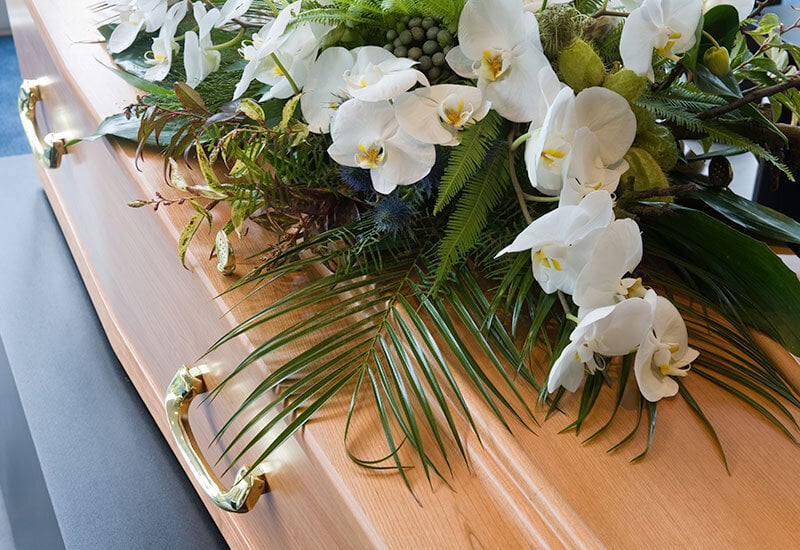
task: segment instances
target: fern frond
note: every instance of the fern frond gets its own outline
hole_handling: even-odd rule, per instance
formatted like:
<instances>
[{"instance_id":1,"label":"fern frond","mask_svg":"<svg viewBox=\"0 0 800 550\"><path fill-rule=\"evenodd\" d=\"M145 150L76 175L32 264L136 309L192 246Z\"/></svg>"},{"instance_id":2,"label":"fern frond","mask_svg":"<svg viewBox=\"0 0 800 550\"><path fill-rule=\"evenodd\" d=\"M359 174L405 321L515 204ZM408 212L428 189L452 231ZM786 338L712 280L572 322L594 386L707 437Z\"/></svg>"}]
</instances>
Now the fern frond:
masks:
<instances>
[{"instance_id":1,"label":"fern frond","mask_svg":"<svg viewBox=\"0 0 800 550\"><path fill-rule=\"evenodd\" d=\"M466 182L464 191L455 209L449 218L445 235L439 247L439 264L436 270L436 281L434 289L438 289L448 278L453 267L467 255L478 243L491 212L500 202L502 197L511 187L506 157L500 149L504 150L504 145L497 144L495 150L487 157L483 167Z\"/></svg>"},{"instance_id":2,"label":"fern frond","mask_svg":"<svg viewBox=\"0 0 800 550\"><path fill-rule=\"evenodd\" d=\"M497 140L503 126L503 120L495 111L491 111L485 118L464 130L460 135L461 143L451 151L446 169L441 181L439 193L433 214L439 214L460 192L468 180L474 176L483 164L490 149Z\"/></svg>"}]
</instances>

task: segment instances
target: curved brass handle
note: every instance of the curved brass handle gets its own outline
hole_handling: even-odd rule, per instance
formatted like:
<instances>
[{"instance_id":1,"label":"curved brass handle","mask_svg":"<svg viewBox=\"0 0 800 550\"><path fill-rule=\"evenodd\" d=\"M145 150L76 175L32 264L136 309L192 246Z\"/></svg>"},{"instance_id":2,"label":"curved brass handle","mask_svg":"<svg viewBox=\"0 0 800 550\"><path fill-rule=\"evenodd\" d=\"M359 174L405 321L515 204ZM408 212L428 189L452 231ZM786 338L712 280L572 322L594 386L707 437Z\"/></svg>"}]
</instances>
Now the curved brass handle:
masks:
<instances>
[{"instance_id":1,"label":"curved brass handle","mask_svg":"<svg viewBox=\"0 0 800 550\"><path fill-rule=\"evenodd\" d=\"M206 494L223 510L239 513L248 512L255 504L261 494L267 491L268 485L264 474L242 476L249 469L245 466L239 471L234 486L227 491L222 488L220 482L198 450L195 440L188 423L188 412L191 401L197 395L207 391L202 373L199 369L182 366L176 374L168 388L165 402L167 415L171 431L181 454L187 463L191 472Z\"/></svg>"},{"instance_id":2,"label":"curved brass handle","mask_svg":"<svg viewBox=\"0 0 800 550\"><path fill-rule=\"evenodd\" d=\"M58 168L63 154L67 154L67 148L65 140L57 137L54 133L47 134L44 138L40 138L38 127L35 114L36 103L41 100L41 92L40 85L35 81L26 79L21 83L18 99L18 109L22 125L32 151L37 161L47 168Z\"/></svg>"}]
</instances>

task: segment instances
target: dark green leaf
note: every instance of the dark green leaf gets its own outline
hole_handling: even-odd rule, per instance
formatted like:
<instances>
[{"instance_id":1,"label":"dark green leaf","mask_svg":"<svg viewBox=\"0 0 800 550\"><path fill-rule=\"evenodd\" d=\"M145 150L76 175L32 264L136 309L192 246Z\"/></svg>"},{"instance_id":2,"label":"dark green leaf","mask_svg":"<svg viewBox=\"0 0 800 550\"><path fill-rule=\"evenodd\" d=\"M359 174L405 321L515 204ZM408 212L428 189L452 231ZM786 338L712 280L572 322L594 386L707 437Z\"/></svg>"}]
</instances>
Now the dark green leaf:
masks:
<instances>
[{"instance_id":1,"label":"dark green leaf","mask_svg":"<svg viewBox=\"0 0 800 550\"><path fill-rule=\"evenodd\" d=\"M728 190L717 191L709 189L703 189L690 194L685 198L701 202L740 227L761 237L769 240L800 244L800 223L785 215L772 209L739 196Z\"/></svg>"},{"instance_id":2,"label":"dark green leaf","mask_svg":"<svg viewBox=\"0 0 800 550\"><path fill-rule=\"evenodd\" d=\"M645 249L649 240L657 236L660 244L669 248L678 256L686 259L687 264L702 271L724 288L736 299L747 322L773 338L794 354L800 354L800 334L797 329L800 324L800 280L766 245L733 229L724 223L702 212L682 207L674 207L676 215L642 219L642 225L645 230Z\"/></svg>"}]
</instances>

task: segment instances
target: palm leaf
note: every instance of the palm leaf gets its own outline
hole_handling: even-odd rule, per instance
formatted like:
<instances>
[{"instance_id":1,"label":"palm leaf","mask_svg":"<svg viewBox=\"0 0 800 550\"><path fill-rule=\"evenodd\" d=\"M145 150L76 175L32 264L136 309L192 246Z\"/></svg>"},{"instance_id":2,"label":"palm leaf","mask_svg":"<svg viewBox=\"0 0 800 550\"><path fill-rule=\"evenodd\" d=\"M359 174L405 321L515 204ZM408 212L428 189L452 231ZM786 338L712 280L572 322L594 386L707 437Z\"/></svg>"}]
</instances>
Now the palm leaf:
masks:
<instances>
[{"instance_id":1,"label":"palm leaf","mask_svg":"<svg viewBox=\"0 0 800 550\"><path fill-rule=\"evenodd\" d=\"M428 477L444 477L442 466L450 470L452 448L464 459L463 430L479 431L471 413L476 395L509 430L512 418L523 424L533 416L513 376L524 363L500 321L483 328L491 304L468 269L457 270L458 287L443 286L441 298L431 296L432 270L436 249L428 231L430 241L391 242L375 240L365 244L357 242L359 229L338 229L296 245L269 260L244 279L259 293L309 267L308 252L318 252L316 260L339 266L333 273L295 288L237 326L215 344L213 348L265 324L282 322L287 326L256 346L213 393L220 391L250 365L289 348L302 350L275 368L252 391L217 435L229 439L224 452L237 458L254 448L263 449L266 436L278 430L254 463L255 467L332 399L351 391L346 436L352 431L351 416L361 400L364 381L369 380L373 410L381 426L388 453L379 461L363 458L348 447L349 456L365 467L384 468L387 461L405 476L400 447L405 445ZM319 250L320 242L340 242L336 249ZM477 351L469 351L465 338L478 344ZM356 256L350 252L360 246L364 252ZM452 306L459 322L450 319ZM464 393L471 386L470 399Z\"/></svg>"}]
</instances>

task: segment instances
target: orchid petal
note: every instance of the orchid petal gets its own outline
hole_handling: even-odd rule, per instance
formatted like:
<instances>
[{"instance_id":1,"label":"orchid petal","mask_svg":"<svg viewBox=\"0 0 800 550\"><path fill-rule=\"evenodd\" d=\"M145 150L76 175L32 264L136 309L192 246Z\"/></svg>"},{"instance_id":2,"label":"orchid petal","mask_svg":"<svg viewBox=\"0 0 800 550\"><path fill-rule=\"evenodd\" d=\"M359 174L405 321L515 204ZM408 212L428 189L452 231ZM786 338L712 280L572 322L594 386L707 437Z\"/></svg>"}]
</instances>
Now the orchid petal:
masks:
<instances>
[{"instance_id":1,"label":"orchid petal","mask_svg":"<svg viewBox=\"0 0 800 550\"><path fill-rule=\"evenodd\" d=\"M458 30L459 40L464 54L471 59L480 59L486 49L510 50L525 39L526 35L525 23L530 21L525 18L521 2L517 0L501 0L483 1L471 0L466 3L461 13Z\"/></svg>"},{"instance_id":2,"label":"orchid petal","mask_svg":"<svg viewBox=\"0 0 800 550\"><path fill-rule=\"evenodd\" d=\"M584 364L577 351L582 342L572 342L564 348L561 354L555 362L548 376L548 382L547 389L550 394L560 387L562 387L571 392L575 392L579 387L584 378L585 372Z\"/></svg>"},{"instance_id":3,"label":"orchid petal","mask_svg":"<svg viewBox=\"0 0 800 550\"><path fill-rule=\"evenodd\" d=\"M414 184L426 176L434 165L436 158L435 146L417 141L401 129L392 137L384 142L385 146L386 161L380 168L372 169L371 174L374 189L379 193L388 194L398 186Z\"/></svg>"},{"instance_id":4,"label":"orchid petal","mask_svg":"<svg viewBox=\"0 0 800 550\"><path fill-rule=\"evenodd\" d=\"M311 67L306 81L305 92L300 101L302 111L312 133L325 133L329 131L331 118L341 102L347 97L346 86L343 75L347 70L351 69L354 63L354 58L351 52L341 47L333 47L325 50Z\"/></svg>"}]
</instances>

